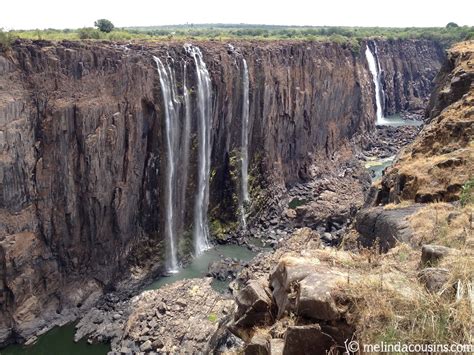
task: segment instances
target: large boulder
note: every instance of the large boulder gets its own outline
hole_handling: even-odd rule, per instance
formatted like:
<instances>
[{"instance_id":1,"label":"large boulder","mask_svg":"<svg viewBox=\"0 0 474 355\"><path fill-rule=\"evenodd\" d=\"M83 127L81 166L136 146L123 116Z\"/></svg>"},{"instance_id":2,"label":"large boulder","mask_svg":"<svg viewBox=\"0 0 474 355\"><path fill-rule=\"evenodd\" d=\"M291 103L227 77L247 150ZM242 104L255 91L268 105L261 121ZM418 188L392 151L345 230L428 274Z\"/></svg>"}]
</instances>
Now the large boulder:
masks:
<instances>
[{"instance_id":1,"label":"large boulder","mask_svg":"<svg viewBox=\"0 0 474 355\"><path fill-rule=\"evenodd\" d=\"M285 334L283 352L284 355L318 354L326 354L331 347L336 347L337 345L330 335L323 332L320 325L316 324L310 324L312 325L293 326L289 326Z\"/></svg>"},{"instance_id":2,"label":"large boulder","mask_svg":"<svg viewBox=\"0 0 474 355\"><path fill-rule=\"evenodd\" d=\"M421 270L418 274L418 278L421 283L425 286L427 290L433 293L437 293L443 290L449 280L450 276L450 271L444 268L439 268L429 267Z\"/></svg>"},{"instance_id":3,"label":"large boulder","mask_svg":"<svg viewBox=\"0 0 474 355\"><path fill-rule=\"evenodd\" d=\"M452 252L452 249L447 247L431 244L423 245L422 250L421 261L423 265L431 266L435 265L443 258Z\"/></svg>"},{"instance_id":4,"label":"large boulder","mask_svg":"<svg viewBox=\"0 0 474 355\"><path fill-rule=\"evenodd\" d=\"M252 280L248 282L247 286L238 293L236 297L236 302L238 307L235 316L235 326L244 328L267 323L272 320L271 309L272 303L270 290L266 286L263 280Z\"/></svg>"},{"instance_id":5,"label":"large boulder","mask_svg":"<svg viewBox=\"0 0 474 355\"><path fill-rule=\"evenodd\" d=\"M334 320L338 319L341 315L339 311L333 295L339 284L347 280L347 274L338 270L319 263L317 259L300 257L284 257L270 276L270 282L273 289L273 297L278 308L277 317L282 317L285 312L290 311L306 318L325 321Z\"/></svg>"},{"instance_id":6,"label":"large boulder","mask_svg":"<svg viewBox=\"0 0 474 355\"><path fill-rule=\"evenodd\" d=\"M357 214L355 226L360 235L358 240L363 247L372 247L378 245L379 249L384 252L395 246L397 242L402 242L409 243L414 233L407 219L419 209L421 205L416 204L411 206L402 208L386 209L379 207L364 209Z\"/></svg>"},{"instance_id":7,"label":"large boulder","mask_svg":"<svg viewBox=\"0 0 474 355\"><path fill-rule=\"evenodd\" d=\"M245 350L244 354L247 355L269 355L269 346L268 337L259 334L254 336L246 347Z\"/></svg>"},{"instance_id":8,"label":"large boulder","mask_svg":"<svg viewBox=\"0 0 474 355\"><path fill-rule=\"evenodd\" d=\"M335 320L340 318L340 313L332 294L330 294L338 281L343 281L344 277L340 275L336 275L335 272L323 272L318 274L310 274L300 282L296 302L296 313L301 316L317 320Z\"/></svg>"}]
</instances>

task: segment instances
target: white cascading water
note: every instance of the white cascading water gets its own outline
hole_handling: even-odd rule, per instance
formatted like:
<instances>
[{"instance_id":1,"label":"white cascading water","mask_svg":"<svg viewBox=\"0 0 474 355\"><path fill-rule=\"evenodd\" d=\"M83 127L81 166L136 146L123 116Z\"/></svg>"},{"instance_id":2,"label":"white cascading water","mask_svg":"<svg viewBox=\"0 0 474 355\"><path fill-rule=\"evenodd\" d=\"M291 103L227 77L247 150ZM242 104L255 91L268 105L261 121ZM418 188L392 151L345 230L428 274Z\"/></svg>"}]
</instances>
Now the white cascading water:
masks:
<instances>
[{"instance_id":1,"label":"white cascading water","mask_svg":"<svg viewBox=\"0 0 474 355\"><path fill-rule=\"evenodd\" d=\"M180 168L181 172L178 177L178 183L180 190L180 208L181 206L180 215L180 229L181 231L184 223L186 204L186 191L188 180L189 157L191 133L191 102L189 90L187 86L187 63L184 61L183 78L183 87L184 109L184 124L183 124L181 137Z\"/></svg>"},{"instance_id":2,"label":"white cascading water","mask_svg":"<svg viewBox=\"0 0 474 355\"><path fill-rule=\"evenodd\" d=\"M195 254L198 255L209 248L209 231L207 218L209 199L209 185L211 146L210 137L212 112L211 111L211 83L210 76L200 50L197 46L185 45L185 49L193 58L196 66L197 88L197 99L199 117L198 124L198 189L195 202L194 227L193 233Z\"/></svg>"},{"instance_id":3,"label":"white cascading water","mask_svg":"<svg viewBox=\"0 0 474 355\"><path fill-rule=\"evenodd\" d=\"M173 273L178 271L178 265L176 244L175 235L176 226L175 217L175 206L174 199L175 191L173 182L175 178L176 164L175 158L176 144L179 114L179 108L176 96L176 91L173 72L170 67L166 68L163 64L160 59L154 56L160 79L160 83L163 97L165 112L165 137L167 153L166 183L165 196L165 236L167 244L166 253L166 267L168 272Z\"/></svg>"},{"instance_id":4,"label":"white cascading water","mask_svg":"<svg viewBox=\"0 0 474 355\"><path fill-rule=\"evenodd\" d=\"M376 110L376 125L386 125L388 121L384 118L383 111L382 102L383 89L380 83L380 65L378 61L372 52L369 46L367 44L365 53L369 68L374 84L375 88ZM377 48L375 42L374 44L375 51L377 55Z\"/></svg>"},{"instance_id":5,"label":"white cascading water","mask_svg":"<svg viewBox=\"0 0 474 355\"><path fill-rule=\"evenodd\" d=\"M243 227L246 227L245 205L249 202L248 183L248 162L249 120L249 77L247 63L244 57L243 60L243 79L242 77L243 85L243 93L242 116L241 148L241 196L240 207L241 219Z\"/></svg>"}]
</instances>

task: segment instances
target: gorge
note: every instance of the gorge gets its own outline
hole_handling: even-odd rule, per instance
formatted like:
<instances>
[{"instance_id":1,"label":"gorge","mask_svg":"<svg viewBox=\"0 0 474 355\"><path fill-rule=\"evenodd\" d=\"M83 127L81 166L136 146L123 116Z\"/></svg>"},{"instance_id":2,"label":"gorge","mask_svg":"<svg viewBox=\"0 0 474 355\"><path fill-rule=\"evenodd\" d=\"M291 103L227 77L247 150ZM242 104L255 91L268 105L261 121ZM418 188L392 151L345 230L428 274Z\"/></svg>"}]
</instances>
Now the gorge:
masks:
<instances>
[{"instance_id":1,"label":"gorge","mask_svg":"<svg viewBox=\"0 0 474 355\"><path fill-rule=\"evenodd\" d=\"M439 43L427 40L389 40L373 39L362 42L360 49L331 42L297 41L234 41L231 47L219 41L209 41L191 45L183 42L143 43L19 41L0 56L0 266L0 343L23 342L57 324L63 325L85 315L106 294L125 289L133 295L160 275L172 273L216 243L239 242L239 225L245 226L249 235L260 225L277 227L276 215L295 213L294 228L306 226L335 234L334 224L347 226L368 191L367 178L353 158L371 144L370 137L387 115L423 112L446 54ZM300 191L309 186L319 194L305 205L288 208L288 202L301 205ZM348 194L348 201L327 203L335 194ZM195 287L191 282L182 287Z\"/></svg>"}]
</instances>

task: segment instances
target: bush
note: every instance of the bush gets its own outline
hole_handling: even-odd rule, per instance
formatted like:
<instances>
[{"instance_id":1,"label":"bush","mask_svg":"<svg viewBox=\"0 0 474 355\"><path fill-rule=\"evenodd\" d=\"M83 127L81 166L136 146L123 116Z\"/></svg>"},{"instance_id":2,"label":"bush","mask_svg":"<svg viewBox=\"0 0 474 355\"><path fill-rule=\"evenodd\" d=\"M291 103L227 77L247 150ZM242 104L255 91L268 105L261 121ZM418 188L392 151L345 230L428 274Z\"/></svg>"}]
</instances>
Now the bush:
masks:
<instances>
[{"instance_id":1,"label":"bush","mask_svg":"<svg viewBox=\"0 0 474 355\"><path fill-rule=\"evenodd\" d=\"M98 27L98 29L102 32L108 33L112 31L114 28L114 26L111 21L110 21L106 19L100 19L94 22L94 26Z\"/></svg>"},{"instance_id":2,"label":"bush","mask_svg":"<svg viewBox=\"0 0 474 355\"><path fill-rule=\"evenodd\" d=\"M82 39L99 39L101 38L101 34L99 30L92 28L81 28L83 29L79 29L78 34L79 38Z\"/></svg>"},{"instance_id":3,"label":"bush","mask_svg":"<svg viewBox=\"0 0 474 355\"><path fill-rule=\"evenodd\" d=\"M0 49L4 49L3 50L10 48L13 41L13 36L9 33L8 32L4 32L2 28L0 28Z\"/></svg>"},{"instance_id":4,"label":"bush","mask_svg":"<svg viewBox=\"0 0 474 355\"><path fill-rule=\"evenodd\" d=\"M474 179L472 179L468 181L463 185L462 190L460 197L460 201L462 206L466 206L466 205L474 203Z\"/></svg>"}]
</instances>

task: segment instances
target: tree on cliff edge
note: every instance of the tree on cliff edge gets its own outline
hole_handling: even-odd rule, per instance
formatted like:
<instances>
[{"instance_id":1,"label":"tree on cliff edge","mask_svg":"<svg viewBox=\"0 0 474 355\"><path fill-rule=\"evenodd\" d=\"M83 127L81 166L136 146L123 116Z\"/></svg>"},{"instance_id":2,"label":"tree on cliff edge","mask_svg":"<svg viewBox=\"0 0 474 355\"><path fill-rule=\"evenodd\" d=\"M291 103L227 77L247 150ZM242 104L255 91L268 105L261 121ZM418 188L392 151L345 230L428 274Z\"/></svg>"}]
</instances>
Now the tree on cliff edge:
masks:
<instances>
[{"instance_id":1,"label":"tree on cliff edge","mask_svg":"<svg viewBox=\"0 0 474 355\"><path fill-rule=\"evenodd\" d=\"M94 22L94 26L98 27L98 29L102 32L108 33L112 31L114 27L113 23L110 21L106 19L100 19Z\"/></svg>"}]
</instances>

